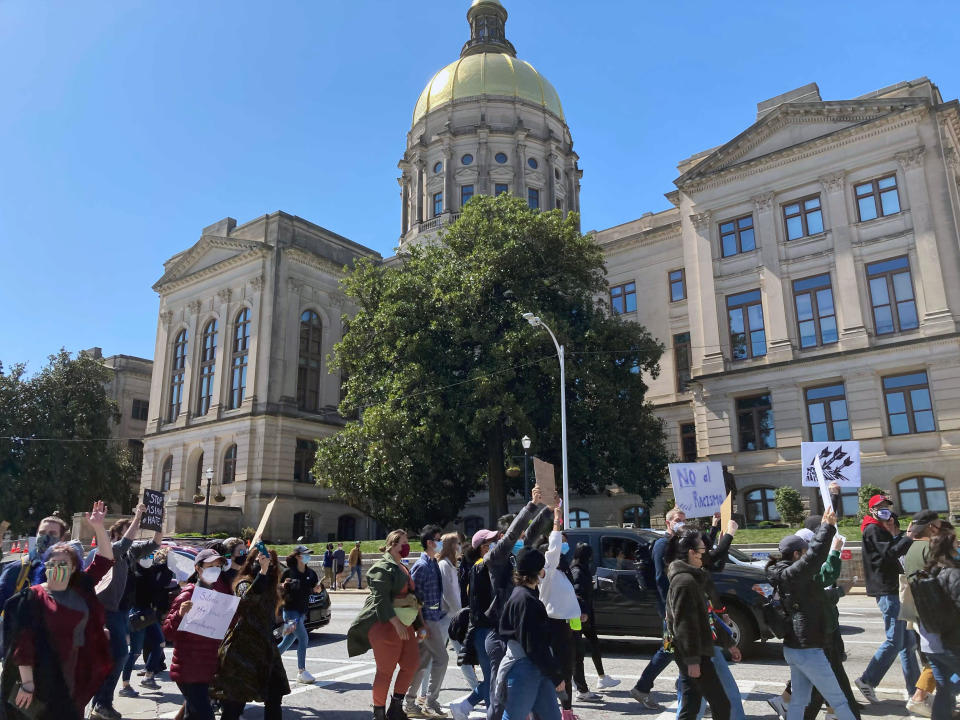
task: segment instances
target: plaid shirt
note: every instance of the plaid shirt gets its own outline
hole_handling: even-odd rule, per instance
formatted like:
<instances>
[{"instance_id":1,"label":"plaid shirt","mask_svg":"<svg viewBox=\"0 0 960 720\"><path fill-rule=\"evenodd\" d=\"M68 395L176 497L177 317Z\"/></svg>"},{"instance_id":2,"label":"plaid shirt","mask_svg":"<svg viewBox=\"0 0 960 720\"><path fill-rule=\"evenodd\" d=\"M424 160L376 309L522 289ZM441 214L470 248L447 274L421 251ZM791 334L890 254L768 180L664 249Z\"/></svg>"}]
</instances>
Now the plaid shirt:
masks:
<instances>
[{"instance_id":1,"label":"plaid shirt","mask_svg":"<svg viewBox=\"0 0 960 720\"><path fill-rule=\"evenodd\" d=\"M423 604L422 613L425 620L438 621L444 618L447 614L441 609L442 593L442 577L437 559L430 558L424 551L410 571L415 584L415 593L417 597Z\"/></svg>"}]
</instances>

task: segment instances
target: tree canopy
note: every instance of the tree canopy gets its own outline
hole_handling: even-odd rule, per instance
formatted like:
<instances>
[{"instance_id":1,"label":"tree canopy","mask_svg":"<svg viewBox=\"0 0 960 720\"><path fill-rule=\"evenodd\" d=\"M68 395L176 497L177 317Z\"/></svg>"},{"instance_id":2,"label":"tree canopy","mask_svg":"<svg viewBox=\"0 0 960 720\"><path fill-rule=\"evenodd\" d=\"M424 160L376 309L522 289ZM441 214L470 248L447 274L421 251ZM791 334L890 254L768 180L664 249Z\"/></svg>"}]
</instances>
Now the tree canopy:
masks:
<instances>
[{"instance_id":1,"label":"tree canopy","mask_svg":"<svg viewBox=\"0 0 960 720\"><path fill-rule=\"evenodd\" d=\"M105 383L110 380L110 372L95 360L81 355L75 358L62 349L57 355L50 356L48 365L33 377L27 377L23 365L14 365L7 373L0 367L0 520L8 520L16 532L32 532L38 520L56 511L68 524L73 513L89 507L94 500L104 499L119 508L129 503L130 483L135 480L135 469L124 446L110 439L111 423L117 419L117 408L105 391Z\"/></svg>"},{"instance_id":2,"label":"tree canopy","mask_svg":"<svg viewBox=\"0 0 960 720\"><path fill-rule=\"evenodd\" d=\"M527 310L543 318L566 348L569 475L572 492L595 493L614 483L652 503L664 485L667 459L662 424L645 400L645 374L656 376L662 347L642 326L614 315L600 298L606 291L603 256L595 241L579 232L576 214L531 211L522 200L505 195L495 198L476 196L438 241L404 250L400 262L378 265L362 260L343 285L359 309L335 352L334 362L346 377L341 413L353 419L342 432L320 441L314 474L348 503L366 511L386 525L453 521L473 493L490 491L490 522L506 510L507 494L523 481L505 478L505 466L522 453L520 437L532 437L531 453L560 467L559 361L547 332L531 327L520 315Z\"/></svg>"}]
</instances>

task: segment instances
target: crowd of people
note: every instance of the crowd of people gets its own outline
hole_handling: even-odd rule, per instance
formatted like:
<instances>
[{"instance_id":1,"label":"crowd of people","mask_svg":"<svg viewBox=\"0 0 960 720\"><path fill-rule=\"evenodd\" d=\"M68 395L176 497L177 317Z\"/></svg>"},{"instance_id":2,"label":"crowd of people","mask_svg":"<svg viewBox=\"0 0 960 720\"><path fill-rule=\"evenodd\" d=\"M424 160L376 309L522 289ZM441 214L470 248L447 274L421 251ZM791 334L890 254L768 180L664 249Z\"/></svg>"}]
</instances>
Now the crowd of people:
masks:
<instances>
[{"instance_id":1,"label":"crowd of people","mask_svg":"<svg viewBox=\"0 0 960 720\"><path fill-rule=\"evenodd\" d=\"M31 551L0 574L2 697L0 719L84 718L117 720L114 699L160 689L156 677L168 669L184 700L177 718L238 720L248 702L263 702L265 719L281 719L283 699L292 691L281 654L297 644L297 684L314 683L306 664L308 598L324 588L309 547L300 544L281 562L275 551L234 538L210 543L195 554L191 577L176 577L159 533L138 541L143 505L129 518L105 527L106 506L98 501L87 516L96 547L87 554L56 515L42 519ZM593 601L595 567L590 544L569 545L559 508L545 507L536 488L530 500L516 515L502 516L496 529L481 529L469 539L429 524L415 538L422 551L412 564L410 536L401 528L388 534L380 559L365 570L369 595L347 634L350 657L372 651L376 669L372 687L373 720L408 720L410 716L464 720L480 706L490 720L575 720L574 704L598 703L620 681L606 674L595 629ZM954 526L929 510L916 514L904 532L887 496L873 496L861 528L866 593L877 600L886 636L862 675L849 681L837 604L847 588L840 584L842 543L832 508L782 540L766 571L772 591L767 608L771 626L778 625L791 678L782 694L768 703L783 720L813 720L825 707L830 720L861 720L862 700L877 703L876 687L899 657L911 714L942 720L953 718L960 665L960 552ZM663 642L630 692L642 710L663 711L650 695L656 678L670 664L676 665L677 720L700 720L708 708L714 720L745 719L743 699L730 667L741 660L734 629L715 584L715 574L724 568L738 525L732 520L722 529L717 515L708 531L688 525L684 512L675 507L666 514L666 531L651 548L658 611L663 618ZM210 637L181 627L196 603L214 592L233 596L237 607L224 637ZM330 587L345 587L344 575L363 585L361 545L349 553L330 543L319 564ZM440 702L451 648L470 692L444 707ZM598 677L595 691L587 685L583 662L589 653ZM139 689L130 681L141 657Z\"/></svg>"}]
</instances>

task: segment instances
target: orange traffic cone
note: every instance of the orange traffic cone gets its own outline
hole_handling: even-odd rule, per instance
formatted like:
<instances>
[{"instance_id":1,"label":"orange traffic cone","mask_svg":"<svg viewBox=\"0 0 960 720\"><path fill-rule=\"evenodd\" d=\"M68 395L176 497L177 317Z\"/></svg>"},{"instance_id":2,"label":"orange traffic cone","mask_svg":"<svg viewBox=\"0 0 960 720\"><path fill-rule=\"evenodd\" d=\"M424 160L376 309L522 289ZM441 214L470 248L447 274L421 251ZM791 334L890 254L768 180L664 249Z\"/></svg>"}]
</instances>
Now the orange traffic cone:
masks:
<instances>
[{"instance_id":1,"label":"orange traffic cone","mask_svg":"<svg viewBox=\"0 0 960 720\"><path fill-rule=\"evenodd\" d=\"M97 541L95 535L92 541L91 548L96 548L97 546Z\"/></svg>"},{"instance_id":2,"label":"orange traffic cone","mask_svg":"<svg viewBox=\"0 0 960 720\"><path fill-rule=\"evenodd\" d=\"M15 541L11 549L11 553L17 554L16 553L21 553L20 548L19 541Z\"/></svg>"}]
</instances>

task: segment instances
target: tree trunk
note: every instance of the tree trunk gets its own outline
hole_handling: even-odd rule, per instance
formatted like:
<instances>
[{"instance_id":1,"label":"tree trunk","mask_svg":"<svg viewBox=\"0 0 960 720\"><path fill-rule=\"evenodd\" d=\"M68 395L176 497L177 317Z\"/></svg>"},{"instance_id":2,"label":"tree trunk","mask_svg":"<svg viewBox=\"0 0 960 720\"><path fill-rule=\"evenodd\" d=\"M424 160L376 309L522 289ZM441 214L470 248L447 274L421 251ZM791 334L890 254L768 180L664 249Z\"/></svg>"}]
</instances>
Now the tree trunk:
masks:
<instances>
[{"instance_id":1,"label":"tree trunk","mask_svg":"<svg viewBox=\"0 0 960 720\"><path fill-rule=\"evenodd\" d=\"M499 423L490 429L487 439L488 457L489 520L489 529L496 529L498 519L507 512L507 498L504 463L502 429Z\"/></svg>"}]
</instances>

